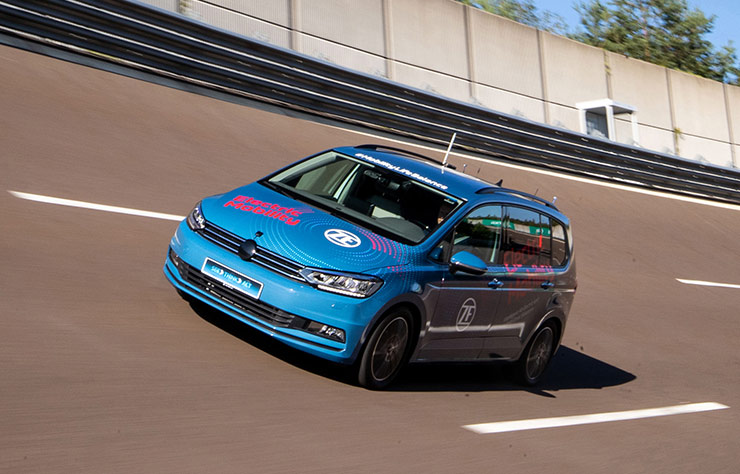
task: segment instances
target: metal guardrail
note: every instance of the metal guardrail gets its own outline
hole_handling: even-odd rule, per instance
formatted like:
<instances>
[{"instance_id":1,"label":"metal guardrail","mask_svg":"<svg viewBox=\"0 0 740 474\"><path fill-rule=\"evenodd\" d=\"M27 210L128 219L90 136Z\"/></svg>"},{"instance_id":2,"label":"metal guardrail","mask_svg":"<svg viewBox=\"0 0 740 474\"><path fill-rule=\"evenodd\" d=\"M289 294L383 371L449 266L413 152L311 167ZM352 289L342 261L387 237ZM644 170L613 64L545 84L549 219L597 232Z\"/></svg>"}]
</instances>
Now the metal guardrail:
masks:
<instances>
[{"instance_id":1,"label":"metal guardrail","mask_svg":"<svg viewBox=\"0 0 740 474\"><path fill-rule=\"evenodd\" d=\"M456 148L525 164L667 191L740 204L740 170L712 166L555 128L430 94L379 78L348 70L284 49L232 34L177 15L134 2L115 0L0 0L0 32L50 44L102 59L219 90L436 143L446 143L453 132L457 132Z\"/></svg>"}]
</instances>

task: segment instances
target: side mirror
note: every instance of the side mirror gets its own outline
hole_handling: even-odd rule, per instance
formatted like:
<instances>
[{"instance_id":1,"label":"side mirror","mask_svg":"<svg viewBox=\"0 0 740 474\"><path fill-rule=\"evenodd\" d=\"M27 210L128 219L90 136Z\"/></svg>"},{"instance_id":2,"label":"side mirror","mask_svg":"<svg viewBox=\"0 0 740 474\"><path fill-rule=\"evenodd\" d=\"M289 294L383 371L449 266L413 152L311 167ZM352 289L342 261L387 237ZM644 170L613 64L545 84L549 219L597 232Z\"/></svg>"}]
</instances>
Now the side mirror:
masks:
<instances>
[{"instance_id":1,"label":"side mirror","mask_svg":"<svg viewBox=\"0 0 740 474\"><path fill-rule=\"evenodd\" d=\"M452 256L450 263L450 270L453 274L459 271L475 275L484 275L488 270L487 266L483 260L469 252L465 251L461 251Z\"/></svg>"}]
</instances>

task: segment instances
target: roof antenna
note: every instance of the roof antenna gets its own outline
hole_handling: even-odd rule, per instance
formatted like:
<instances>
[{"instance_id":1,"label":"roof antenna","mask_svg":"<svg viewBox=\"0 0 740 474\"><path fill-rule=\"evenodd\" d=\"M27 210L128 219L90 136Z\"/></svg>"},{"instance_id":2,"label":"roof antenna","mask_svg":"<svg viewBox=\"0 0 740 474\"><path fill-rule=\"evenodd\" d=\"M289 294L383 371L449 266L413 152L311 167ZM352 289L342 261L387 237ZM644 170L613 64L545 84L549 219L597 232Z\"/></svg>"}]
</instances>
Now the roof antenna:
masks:
<instances>
[{"instance_id":1,"label":"roof antenna","mask_svg":"<svg viewBox=\"0 0 740 474\"><path fill-rule=\"evenodd\" d=\"M449 143L444 159L442 164L443 168L447 166L448 157L454 142L456 138L456 132L454 132Z\"/></svg>"},{"instance_id":2,"label":"roof antenna","mask_svg":"<svg viewBox=\"0 0 740 474\"><path fill-rule=\"evenodd\" d=\"M502 178L496 183L495 184L496 186L501 187L503 183L503 178Z\"/></svg>"}]
</instances>

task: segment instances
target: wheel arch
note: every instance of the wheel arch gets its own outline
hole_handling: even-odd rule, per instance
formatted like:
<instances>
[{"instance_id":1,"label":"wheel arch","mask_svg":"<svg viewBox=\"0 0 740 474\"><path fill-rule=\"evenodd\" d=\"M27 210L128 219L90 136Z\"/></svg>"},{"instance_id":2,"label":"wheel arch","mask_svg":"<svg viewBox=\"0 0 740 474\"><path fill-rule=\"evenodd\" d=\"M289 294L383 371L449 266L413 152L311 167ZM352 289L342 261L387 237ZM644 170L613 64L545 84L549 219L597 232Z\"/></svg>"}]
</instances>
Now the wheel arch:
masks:
<instances>
[{"instance_id":1,"label":"wheel arch","mask_svg":"<svg viewBox=\"0 0 740 474\"><path fill-rule=\"evenodd\" d=\"M411 343L409 348L412 355L418 343L422 325L425 317L425 313L424 306L421 299L414 294L400 296L390 301L378 310L371 323L367 325L357 345L353 359L357 361L370 336L378 325L386 315L395 310L402 308L408 309L412 317Z\"/></svg>"},{"instance_id":2,"label":"wheel arch","mask_svg":"<svg viewBox=\"0 0 740 474\"><path fill-rule=\"evenodd\" d=\"M561 343L565 327L565 317L563 313L556 308L554 308L547 312L533 328L522 342L521 351L517 356L517 358L521 356L522 353L539 329L546 324L551 323L555 326L556 338L556 344L553 353L556 353Z\"/></svg>"}]
</instances>

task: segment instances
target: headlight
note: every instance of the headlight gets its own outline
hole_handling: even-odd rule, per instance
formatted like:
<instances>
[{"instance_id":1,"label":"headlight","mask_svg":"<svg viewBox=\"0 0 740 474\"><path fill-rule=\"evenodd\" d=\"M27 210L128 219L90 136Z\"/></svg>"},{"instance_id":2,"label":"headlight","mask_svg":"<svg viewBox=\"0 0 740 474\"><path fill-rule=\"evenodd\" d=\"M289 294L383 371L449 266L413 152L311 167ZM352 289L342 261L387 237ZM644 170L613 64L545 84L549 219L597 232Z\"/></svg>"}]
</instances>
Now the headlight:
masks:
<instances>
[{"instance_id":1,"label":"headlight","mask_svg":"<svg viewBox=\"0 0 740 474\"><path fill-rule=\"evenodd\" d=\"M201 204L199 201L192 210L186 217L186 221L191 230L197 231L205 228L206 221L202 213Z\"/></svg>"},{"instance_id":2,"label":"headlight","mask_svg":"<svg viewBox=\"0 0 740 474\"><path fill-rule=\"evenodd\" d=\"M311 284L322 290L348 296L360 298L368 297L375 293L382 285L383 281L378 278L373 276L343 273L311 269L303 269L299 273Z\"/></svg>"}]
</instances>

